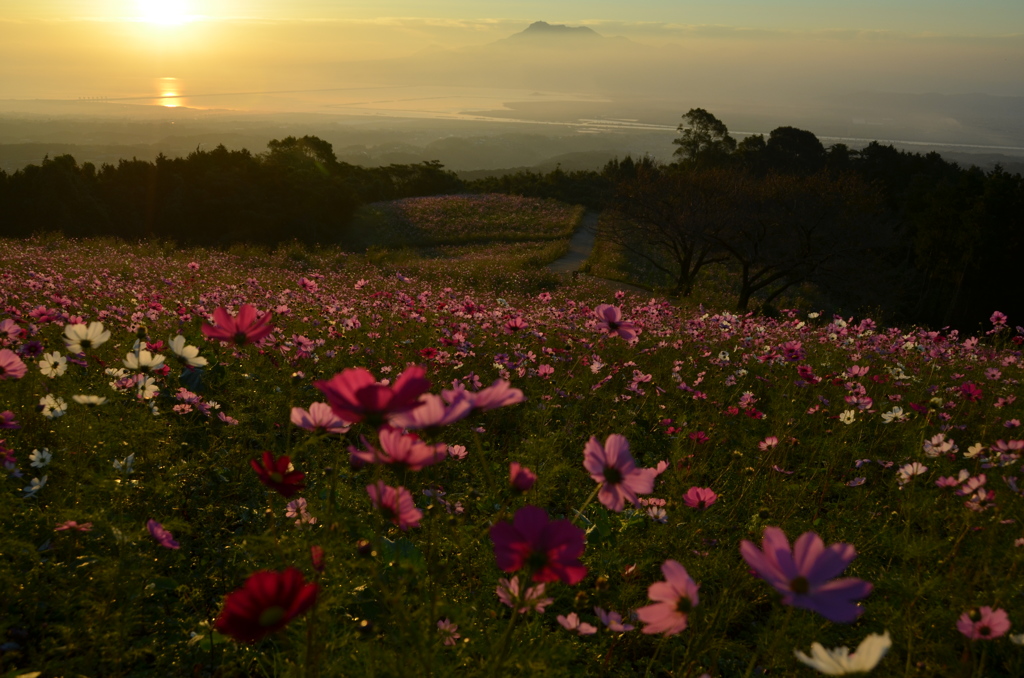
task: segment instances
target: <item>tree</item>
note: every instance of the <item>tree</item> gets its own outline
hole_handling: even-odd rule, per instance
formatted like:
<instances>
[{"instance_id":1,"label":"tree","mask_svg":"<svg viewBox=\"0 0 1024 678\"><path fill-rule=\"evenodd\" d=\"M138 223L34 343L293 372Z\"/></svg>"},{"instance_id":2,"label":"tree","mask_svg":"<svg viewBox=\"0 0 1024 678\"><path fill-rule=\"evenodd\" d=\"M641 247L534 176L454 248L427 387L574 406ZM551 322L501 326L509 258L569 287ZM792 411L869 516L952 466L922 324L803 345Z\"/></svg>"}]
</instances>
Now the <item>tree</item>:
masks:
<instances>
[{"instance_id":1,"label":"tree","mask_svg":"<svg viewBox=\"0 0 1024 678\"><path fill-rule=\"evenodd\" d=\"M721 169L663 168L648 157L635 162L628 158L614 167L606 167L605 174L619 177L611 203L599 225L599 236L644 261L673 280L672 295L689 296L701 271L708 266L724 260L713 237L729 217L735 186L735 173Z\"/></svg>"},{"instance_id":2,"label":"tree","mask_svg":"<svg viewBox=\"0 0 1024 678\"><path fill-rule=\"evenodd\" d=\"M812 174L824 168L827 156L825 148L812 132L788 126L777 128L770 133L765 149L771 169L782 172L801 174Z\"/></svg>"},{"instance_id":3,"label":"tree","mask_svg":"<svg viewBox=\"0 0 1024 678\"><path fill-rule=\"evenodd\" d=\"M874 192L854 175L831 176L825 172L809 176L771 174L763 179L745 178L732 203L734 212L723 228L711 235L720 248L729 253L739 267L741 276L736 308L746 311L754 294L765 294L764 305L769 306L785 291L798 284L810 282L842 292L848 291L864 280L869 251L886 246L889 229L886 220L880 217L880 200Z\"/></svg>"},{"instance_id":4,"label":"tree","mask_svg":"<svg viewBox=\"0 0 1024 678\"><path fill-rule=\"evenodd\" d=\"M716 117L704 109L694 108L683 116L684 123L680 124L677 129L682 135L672 142L680 147L673 154L698 165L711 165L720 163L736 149L736 140L729 135L726 125Z\"/></svg>"}]
</instances>

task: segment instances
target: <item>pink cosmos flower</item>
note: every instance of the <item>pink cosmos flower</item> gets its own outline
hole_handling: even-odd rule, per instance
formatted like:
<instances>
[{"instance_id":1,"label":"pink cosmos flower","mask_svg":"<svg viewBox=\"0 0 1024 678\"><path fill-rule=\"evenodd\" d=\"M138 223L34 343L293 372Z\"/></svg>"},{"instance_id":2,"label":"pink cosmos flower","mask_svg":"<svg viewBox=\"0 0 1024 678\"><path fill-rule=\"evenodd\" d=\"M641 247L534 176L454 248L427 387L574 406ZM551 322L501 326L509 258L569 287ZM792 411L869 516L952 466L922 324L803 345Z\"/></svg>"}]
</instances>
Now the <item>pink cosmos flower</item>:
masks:
<instances>
[{"instance_id":1,"label":"pink cosmos flower","mask_svg":"<svg viewBox=\"0 0 1024 678\"><path fill-rule=\"evenodd\" d=\"M636 628L632 625L622 623L622 617L620 613L611 610L607 611L599 607L594 608L595 613L603 624L611 631L616 632L627 632Z\"/></svg>"},{"instance_id":2,"label":"pink cosmos flower","mask_svg":"<svg viewBox=\"0 0 1024 678\"><path fill-rule=\"evenodd\" d=\"M552 598L544 597L546 584L542 583L528 588L523 589L518 576L514 576L510 580L501 578L496 589L496 594L502 603L513 608L518 607L519 614L525 614L532 610L542 614L546 606L554 602Z\"/></svg>"},{"instance_id":3,"label":"pink cosmos flower","mask_svg":"<svg viewBox=\"0 0 1024 678\"><path fill-rule=\"evenodd\" d=\"M0 429L20 429L20 424L16 421L14 413L11 411L0 412Z\"/></svg>"},{"instance_id":4,"label":"pink cosmos flower","mask_svg":"<svg viewBox=\"0 0 1024 678\"><path fill-rule=\"evenodd\" d=\"M344 434L349 430L350 424L335 415L329 404L316 402L311 404L308 411L302 408L296 407L291 408L290 422L300 428L310 431L319 431L332 434Z\"/></svg>"},{"instance_id":5,"label":"pink cosmos flower","mask_svg":"<svg viewBox=\"0 0 1024 678\"><path fill-rule=\"evenodd\" d=\"M627 499L635 504L639 503L638 494L647 494L653 491L654 482L657 475L655 469L637 468L629 450L629 446L625 437L619 434L610 434L603 448L593 435L584 449L584 465L596 482L601 483L598 498L605 507L616 512L621 512Z\"/></svg>"},{"instance_id":6,"label":"pink cosmos flower","mask_svg":"<svg viewBox=\"0 0 1024 678\"><path fill-rule=\"evenodd\" d=\"M577 633L577 635L591 635L597 632L597 628L591 624L581 621L577 613L573 612L568 615L558 615L556 619L560 625L568 631Z\"/></svg>"},{"instance_id":7,"label":"pink cosmos flower","mask_svg":"<svg viewBox=\"0 0 1024 678\"><path fill-rule=\"evenodd\" d=\"M629 342L635 340L637 336L636 325L630 322L622 321L622 317L620 309L616 306L608 304L601 304L594 309L594 314L598 318L597 329L608 334L608 336L618 336Z\"/></svg>"},{"instance_id":8,"label":"pink cosmos flower","mask_svg":"<svg viewBox=\"0 0 1024 678\"><path fill-rule=\"evenodd\" d=\"M521 317L518 316L505 323L504 328L504 332L507 334L513 334L520 330L526 329L527 325Z\"/></svg>"},{"instance_id":9,"label":"pink cosmos flower","mask_svg":"<svg viewBox=\"0 0 1024 678\"><path fill-rule=\"evenodd\" d=\"M363 436L364 450L353 446L349 447L351 463L357 467L367 464L382 463L396 465L403 465L412 471L420 471L425 467L447 459L447 446L443 444L426 444L413 434L404 434L401 430L386 425L379 432L381 450L375 450Z\"/></svg>"},{"instance_id":10,"label":"pink cosmos flower","mask_svg":"<svg viewBox=\"0 0 1024 678\"><path fill-rule=\"evenodd\" d=\"M778 445L778 438L775 436L768 436L762 441L758 443L758 446L761 451L767 451L773 448Z\"/></svg>"},{"instance_id":11,"label":"pink cosmos flower","mask_svg":"<svg viewBox=\"0 0 1024 678\"><path fill-rule=\"evenodd\" d=\"M505 572L515 572L526 567L535 582L562 581L573 586L586 576L587 568L578 560L585 547L585 532L567 520L550 521L546 511L539 507L527 505L517 511L511 523L503 521L494 524L490 530L497 566Z\"/></svg>"},{"instance_id":12,"label":"pink cosmos flower","mask_svg":"<svg viewBox=\"0 0 1024 678\"><path fill-rule=\"evenodd\" d=\"M366 488L374 507L380 509L386 518L403 530L407 530L411 527L419 527L419 522L423 515L421 511L415 508L412 496L405 487L396 488L385 485L382 480Z\"/></svg>"},{"instance_id":13,"label":"pink cosmos flower","mask_svg":"<svg viewBox=\"0 0 1024 678\"><path fill-rule=\"evenodd\" d=\"M471 398L467 397L463 391L453 399L452 403L447 405L442 397L434 394L426 393L420 397L418 406L411 410L397 414L391 418L392 425L410 430L418 430L445 426L465 418L471 413L473 406Z\"/></svg>"},{"instance_id":14,"label":"pink cosmos flower","mask_svg":"<svg viewBox=\"0 0 1024 678\"><path fill-rule=\"evenodd\" d=\"M0 380L10 379L15 380L24 377L27 371L27 367L17 354L9 349L0 349Z\"/></svg>"},{"instance_id":15,"label":"pink cosmos flower","mask_svg":"<svg viewBox=\"0 0 1024 678\"><path fill-rule=\"evenodd\" d=\"M683 496L683 500L686 505L693 508L704 509L708 508L717 501L718 495L708 488L691 487Z\"/></svg>"},{"instance_id":16,"label":"pink cosmos flower","mask_svg":"<svg viewBox=\"0 0 1024 678\"><path fill-rule=\"evenodd\" d=\"M512 387L508 380L498 379L490 386L475 393L462 390L445 390L442 394L447 402L454 403L459 392L471 400L473 409L480 411L487 411L525 401L525 397L520 389Z\"/></svg>"},{"instance_id":17,"label":"pink cosmos flower","mask_svg":"<svg viewBox=\"0 0 1024 678\"><path fill-rule=\"evenodd\" d=\"M93 528L93 523L89 522L80 524L76 521L70 520L58 525L55 529L55 531L66 531L73 530L81 532L90 532Z\"/></svg>"},{"instance_id":18,"label":"pink cosmos flower","mask_svg":"<svg viewBox=\"0 0 1024 678\"><path fill-rule=\"evenodd\" d=\"M447 618L437 621L437 628L442 637L444 646L452 646L456 645L456 641L461 638L461 635L457 633L458 627Z\"/></svg>"},{"instance_id":19,"label":"pink cosmos flower","mask_svg":"<svg viewBox=\"0 0 1024 678\"><path fill-rule=\"evenodd\" d=\"M334 413L345 421L356 423L366 420L377 428L398 414L407 412L420 406L420 396L430 388L430 382L424 378L425 370L418 366L410 366L400 375L393 385L378 384L370 372L362 368L345 369L328 381L314 382L314 386L324 393Z\"/></svg>"},{"instance_id":20,"label":"pink cosmos flower","mask_svg":"<svg viewBox=\"0 0 1024 678\"><path fill-rule=\"evenodd\" d=\"M761 550L748 540L741 541L740 552L747 564L783 595L783 604L812 610L835 622L852 623L863 611L854 601L868 595L873 588L871 583L855 578L831 579L843 571L856 556L855 548L851 544L837 543L826 548L820 537L812 532L806 532L798 538L792 549L784 532L776 527L766 527Z\"/></svg>"},{"instance_id":21,"label":"pink cosmos flower","mask_svg":"<svg viewBox=\"0 0 1024 678\"><path fill-rule=\"evenodd\" d=\"M224 307L218 307L213 314L216 325L204 323L201 329L204 335L208 338L232 343L238 346L243 346L250 343L258 343L272 332L274 328L270 323L272 316L269 312L257 319L257 309L249 304L243 304L240 308L237 316L232 317Z\"/></svg>"},{"instance_id":22,"label":"pink cosmos flower","mask_svg":"<svg viewBox=\"0 0 1024 678\"><path fill-rule=\"evenodd\" d=\"M688 615L699 603L698 591L699 587L689 575L684 567L676 561L671 559L665 561L661 567L666 581L653 583L648 589L648 597L655 603L636 610L637 619L646 624L642 633L649 634L662 633L667 636L675 634L687 629Z\"/></svg>"},{"instance_id":23,"label":"pink cosmos flower","mask_svg":"<svg viewBox=\"0 0 1024 678\"><path fill-rule=\"evenodd\" d=\"M522 466L517 462L510 463L510 483L514 490L521 493L527 491L532 488L537 479L537 475L535 474L526 467Z\"/></svg>"},{"instance_id":24,"label":"pink cosmos flower","mask_svg":"<svg viewBox=\"0 0 1024 678\"><path fill-rule=\"evenodd\" d=\"M1011 624L1006 611L1002 609L993 610L990 606L983 606L977 612L977 620L973 619L971 613L963 613L956 624L957 628L963 635L972 640L1000 638L1009 631Z\"/></svg>"}]
</instances>

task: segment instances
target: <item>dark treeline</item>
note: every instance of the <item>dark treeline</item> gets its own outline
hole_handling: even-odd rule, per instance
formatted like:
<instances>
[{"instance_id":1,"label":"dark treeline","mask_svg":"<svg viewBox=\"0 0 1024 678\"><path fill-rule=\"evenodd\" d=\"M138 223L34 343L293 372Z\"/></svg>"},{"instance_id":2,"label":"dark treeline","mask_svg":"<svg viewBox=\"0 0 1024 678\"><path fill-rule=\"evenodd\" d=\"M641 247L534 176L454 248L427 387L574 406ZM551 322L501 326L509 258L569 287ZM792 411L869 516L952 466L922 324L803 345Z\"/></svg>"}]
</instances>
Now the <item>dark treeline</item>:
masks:
<instances>
[{"instance_id":1,"label":"dark treeline","mask_svg":"<svg viewBox=\"0 0 1024 678\"><path fill-rule=\"evenodd\" d=\"M736 142L722 122L701 108L684 115L674 164L661 164L648 158L613 160L600 172L521 173L473 181L469 190L554 198L582 204L620 218L602 220L601 234L665 274L677 294L687 295L706 267L724 264L736 271L737 307L769 309L781 293L803 283L813 283L844 309L876 309L892 320L974 330L998 309L1024 325L1024 299L1018 264L1024 256L1024 177L997 169L962 168L934 153L909 153L875 142L858 151L839 143L826 149L813 133L787 126Z\"/></svg>"},{"instance_id":2,"label":"dark treeline","mask_svg":"<svg viewBox=\"0 0 1024 678\"><path fill-rule=\"evenodd\" d=\"M648 158L612 160L601 171L532 173L524 172L464 183L436 162L365 169L337 161L330 144L316 137L274 139L263 154L217 148L176 159L128 160L98 168L65 155L0 176L0 236L18 237L56 231L74 237L162 238L185 245L222 246L238 242L273 244L285 241L345 244L353 212L360 204L406 197L465 192L495 192L554 198L604 212L602 234L663 273L674 293L686 296L709 266L727 265L735 274L737 307L769 310L782 292L811 282L843 309L882 309L890 320L974 329L997 308L1015 318L1024 317L1018 266L1024 251L1024 178L997 169L987 172L944 161L937 153L913 154L875 143L857 151L840 144L825 148L813 133L787 126L736 142L721 121L703 109L692 109L680 124L675 163L661 164Z\"/></svg>"},{"instance_id":3,"label":"dark treeline","mask_svg":"<svg viewBox=\"0 0 1024 678\"><path fill-rule=\"evenodd\" d=\"M222 146L209 151L198 150L183 158L158 157L155 161L122 160L116 165L78 164L70 154L46 160L8 175L0 171L0 236L25 236L42 232L60 232L71 237L114 236L130 239L162 238L186 245L221 246L239 242L270 244L296 239L308 243L339 241L356 207L363 203L407 197L450 193L462 188L458 178L435 162L368 169L338 162L329 143L309 136L270 141L266 154L253 154L247 150L231 151Z\"/></svg>"}]
</instances>

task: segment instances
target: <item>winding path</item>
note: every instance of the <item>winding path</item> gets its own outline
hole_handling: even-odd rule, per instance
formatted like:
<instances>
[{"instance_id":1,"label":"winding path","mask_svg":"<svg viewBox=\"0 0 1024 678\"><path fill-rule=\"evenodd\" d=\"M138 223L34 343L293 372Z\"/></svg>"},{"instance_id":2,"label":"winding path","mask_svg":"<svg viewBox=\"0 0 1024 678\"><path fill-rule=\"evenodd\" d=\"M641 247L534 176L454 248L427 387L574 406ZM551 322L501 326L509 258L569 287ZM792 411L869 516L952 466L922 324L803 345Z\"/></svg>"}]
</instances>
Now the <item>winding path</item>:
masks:
<instances>
[{"instance_id":1,"label":"winding path","mask_svg":"<svg viewBox=\"0 0 1024 678\"><path fill-rule=\"evenodd\" d=\"M587 211L584 215L578 228L572 236L567 254L550 264L547 268L558 273L576 273L590 256L596 240L596 232L600 214L593 211ZM643 295L651 295L650 291L630 284L603 278L597 278L615 289L632 292Z\"/></svg>"}]
</instances>

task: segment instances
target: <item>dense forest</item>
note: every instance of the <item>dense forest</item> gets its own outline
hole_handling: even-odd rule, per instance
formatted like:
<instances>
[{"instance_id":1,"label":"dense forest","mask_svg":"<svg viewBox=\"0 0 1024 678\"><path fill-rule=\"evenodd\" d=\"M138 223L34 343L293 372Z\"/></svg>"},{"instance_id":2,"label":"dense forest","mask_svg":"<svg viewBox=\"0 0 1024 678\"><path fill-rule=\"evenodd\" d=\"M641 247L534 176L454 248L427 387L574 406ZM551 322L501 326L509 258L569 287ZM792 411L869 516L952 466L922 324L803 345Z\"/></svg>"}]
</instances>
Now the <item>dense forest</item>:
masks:
<instances>
[{"instance_id":1,"label":"dense forest","mask_svg":"<svg viewBox=\"0 0 1024 678\"><path fill-rule=\"evenodd\" d=\"M778 296L795 285L814 284L845 309L874 309L894 320L973 329L997 308L1018 319L1024 312L1017 265L1024 251L1024 177L997 168L988 172L947 162L938 153L916 154L875 143L857 151L839 143L827 148L810 132L786 126L736 143L722 122L701 108L683 116L675 162L666 165L644 157L614 160L600 171L535 173L523 172L464 183L436 162L366 169L337 161L330 144L316 137L274 139L263 154L219 148L151 162L130 159L99 167L63 155L0 177L0 237L21 237L55 231L74 237L109 235L130 239L163 238L187 245L223 246L238 242L269 244L293 240L344 245L354 210L361 204L406 197L469 192L494 192L553 198L604 212L601 236L651 263L674 281L672 293L687 295L708 266L727 265L736 270L739 309L756 308L769 312Z\"/></svg>"}]
</instances>

